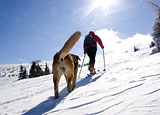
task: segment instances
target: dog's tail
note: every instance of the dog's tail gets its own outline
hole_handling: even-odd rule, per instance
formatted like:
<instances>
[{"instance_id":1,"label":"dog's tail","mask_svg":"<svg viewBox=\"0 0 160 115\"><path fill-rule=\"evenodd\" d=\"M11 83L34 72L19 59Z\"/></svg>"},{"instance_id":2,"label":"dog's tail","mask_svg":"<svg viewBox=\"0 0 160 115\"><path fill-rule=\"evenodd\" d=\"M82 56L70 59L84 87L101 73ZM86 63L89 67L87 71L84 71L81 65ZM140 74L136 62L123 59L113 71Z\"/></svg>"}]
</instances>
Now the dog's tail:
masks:
<instances>
[{"instance_id":1,"label":"dog's tail","mask_svg":"<svg viewBox=\"0 0 160 115\"><path fill-rule=\"evenodd\" d=\"M71 50L78 40L80 39L81 33L80 31L76 31L66 42L63 47L59 52L60 56L60 59L64 59L65 56L68 55Z\"/></svg>"}]
</instances>

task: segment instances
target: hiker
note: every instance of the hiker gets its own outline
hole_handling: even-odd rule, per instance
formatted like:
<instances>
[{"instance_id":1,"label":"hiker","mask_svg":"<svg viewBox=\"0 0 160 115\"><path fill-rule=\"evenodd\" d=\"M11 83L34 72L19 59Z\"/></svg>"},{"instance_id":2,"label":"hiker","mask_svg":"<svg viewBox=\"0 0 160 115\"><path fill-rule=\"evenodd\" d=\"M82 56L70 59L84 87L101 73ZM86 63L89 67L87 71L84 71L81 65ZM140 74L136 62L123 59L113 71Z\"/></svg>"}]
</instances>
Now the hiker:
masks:
<instances>
[{"instance_id":1,"label":"hiker","mask_svg":"<svg viewBox=\"0 0 160 115\"><path fill-rule=\"evenodd\" d=\"M96 54L97 50L97 41L98 43L102 49L104 48L103 44L100 38L96 35L95 34L93 31L90 31L88 35L86 35L84 42L84 54L86 54L86 52L89 57L89 66L88 70L89 70L91 74L95 74L96 72L94 67Z\"/></svg>"}]
</instances>

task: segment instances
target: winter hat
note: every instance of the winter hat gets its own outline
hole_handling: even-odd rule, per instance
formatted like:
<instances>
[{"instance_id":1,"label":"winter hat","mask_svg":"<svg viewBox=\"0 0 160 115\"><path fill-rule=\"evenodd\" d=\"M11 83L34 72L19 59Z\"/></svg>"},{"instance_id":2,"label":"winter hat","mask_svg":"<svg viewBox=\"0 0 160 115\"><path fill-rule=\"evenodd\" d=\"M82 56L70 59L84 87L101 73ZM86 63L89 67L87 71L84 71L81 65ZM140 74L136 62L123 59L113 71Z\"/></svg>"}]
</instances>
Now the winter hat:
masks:
<instances>
[{"instance_id":1,"label":"winter hat","mask_svg":"<svg viewBox=\"0 0 160 115\"><path fill-rule=\"evenodd\" d=\"M90 31L89 33L90 35L94 35L96 34L92 31Z\"/></svg>"}]
</instances>

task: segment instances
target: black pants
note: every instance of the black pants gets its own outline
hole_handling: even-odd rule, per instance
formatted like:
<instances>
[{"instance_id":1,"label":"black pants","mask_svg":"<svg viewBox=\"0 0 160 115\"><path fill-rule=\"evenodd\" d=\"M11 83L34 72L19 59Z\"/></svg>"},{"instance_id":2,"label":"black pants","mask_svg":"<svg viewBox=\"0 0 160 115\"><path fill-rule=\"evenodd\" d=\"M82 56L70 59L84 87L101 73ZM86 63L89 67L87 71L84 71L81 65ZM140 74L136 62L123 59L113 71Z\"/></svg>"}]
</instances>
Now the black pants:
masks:
<instances>
[{"instance_id":1,"label":"black pants","mask_svg":"<svg viewBox=\"0 0 160 115\"><path fill-rule=\"evenodd\" d=\"M96 47L89 47L91 48L88 48L87 47L86 52L90 59L89 62L89 64L93 64L94 67L95 61L95 60L97 49Z\"/></svg>"}]
</instances>

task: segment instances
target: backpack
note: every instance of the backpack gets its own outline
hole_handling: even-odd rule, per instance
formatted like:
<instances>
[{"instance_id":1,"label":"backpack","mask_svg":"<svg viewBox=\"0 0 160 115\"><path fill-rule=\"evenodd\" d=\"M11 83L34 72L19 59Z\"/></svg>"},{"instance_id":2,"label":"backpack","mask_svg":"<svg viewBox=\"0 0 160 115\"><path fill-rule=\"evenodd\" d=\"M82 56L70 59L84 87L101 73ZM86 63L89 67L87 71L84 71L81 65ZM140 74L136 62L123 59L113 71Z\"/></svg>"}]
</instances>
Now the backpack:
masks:
<instances>
[{"instance_id":1,"label":"backpack","mask_svg":"<svg viewBox=\"0 0 160 115\"><path fill-rule=\"evenodd\" d=\"M96 41L93 40L94 37L90 35L87 35L85 38L84 43L84 47L97 47L97 45Z\"/></svg>"}]
</instances>

